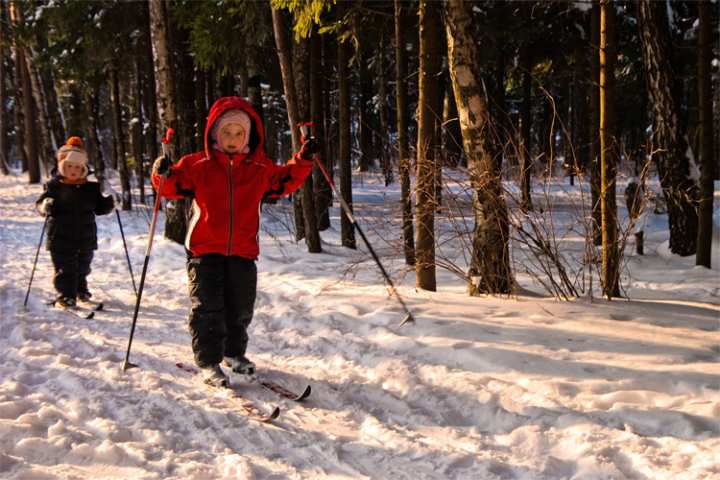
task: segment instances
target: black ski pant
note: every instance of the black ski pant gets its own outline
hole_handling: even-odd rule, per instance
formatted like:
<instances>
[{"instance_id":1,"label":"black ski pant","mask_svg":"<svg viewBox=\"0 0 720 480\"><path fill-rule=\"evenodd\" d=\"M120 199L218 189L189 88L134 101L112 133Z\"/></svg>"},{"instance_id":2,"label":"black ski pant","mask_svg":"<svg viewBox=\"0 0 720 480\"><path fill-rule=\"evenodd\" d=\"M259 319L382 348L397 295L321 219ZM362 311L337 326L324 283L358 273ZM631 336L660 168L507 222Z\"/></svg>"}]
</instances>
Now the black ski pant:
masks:
<instances>
[{"instance_id":1,"label":"black ski pant","mask_svg":"<svg viewBox=\"0 0 720 480\"><path fill-rule=\"evenodd\" d=\"M256 295L257 273L255 262L238 256L227 256L219 254L209 254L189 258L187 264L191 305L189 320L189 326L192 337L192 346L196 364L202 368L219 364L224 356L232 357L244 355L248 344L247 328L252 320Z\"/></svg>"},{"instance_id":2,"label":"black ski pant","mask_svg":"<svg viewBox=\"0 0 720 480\"><path fill-rule=\"evenodd\" d=\"M50 252L55 272L53 281L55 289L61 296L75 299L78 292L88 292L87 277L91 271L90 267L94 254L94 250L60 250L52 249Z\"/></svg>"}]
</instances>

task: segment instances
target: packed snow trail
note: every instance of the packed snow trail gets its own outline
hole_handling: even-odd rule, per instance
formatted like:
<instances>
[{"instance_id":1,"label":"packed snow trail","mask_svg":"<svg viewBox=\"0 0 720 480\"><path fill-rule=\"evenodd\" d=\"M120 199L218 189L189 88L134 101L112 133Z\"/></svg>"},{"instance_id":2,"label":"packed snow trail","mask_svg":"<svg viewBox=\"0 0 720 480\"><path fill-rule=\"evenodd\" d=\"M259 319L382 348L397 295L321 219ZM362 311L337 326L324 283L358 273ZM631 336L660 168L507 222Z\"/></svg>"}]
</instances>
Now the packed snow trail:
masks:
<instances>
[{"instance_id":1,"label":"packed snow trail","mask_svg":"<svg viewBox=\"0 0 720 480\"><path fill-rule=\"evenodd\" d=\"M258 294L248 354L266 376L298 391L310 384L314 393L301 404L285 400L255 384L244 385L234 376L235 387L253 401L281 405L282 415L272 424L256 423L238 410L233 398L203 388L199 379L175 367L178 361L193 364L186 318L188 305L183 248L157 235L130 359L141 368L121 370L135 300L115 215L98 218L99 246L89 280L91 290L105 305L90 321L47 308L45 301L52 296L52 268L47 252L42 250L27 312L22 305L42 221L32 208L41 186L27 185L24 177L0 177L0 257L3 269L0 286L0 478L170 478L174 479L251 478L546 479L579 478L709 479L720 476L720 328L716 273L694 268L692 262L664 255L660 229L647 235L647 256L634 261L632 301L559 302L536 295L507 298L470 298L450 275L439 270L439 293L415 291L411 274L397 284L418 322L398 329L402 314L366 253L343 250L336 231L323 233L325 254L310 255L282 229L292 209L286 202L266 208L261 243ZM147 240L147 211L121 212L133 266L142 262ZM379 183L366 179L356 198L357 212L383 209ZM384 258L395 277L400 279L401 259ZM390 190L387 206L398 194Z\"/></svg>"}]
</instances>

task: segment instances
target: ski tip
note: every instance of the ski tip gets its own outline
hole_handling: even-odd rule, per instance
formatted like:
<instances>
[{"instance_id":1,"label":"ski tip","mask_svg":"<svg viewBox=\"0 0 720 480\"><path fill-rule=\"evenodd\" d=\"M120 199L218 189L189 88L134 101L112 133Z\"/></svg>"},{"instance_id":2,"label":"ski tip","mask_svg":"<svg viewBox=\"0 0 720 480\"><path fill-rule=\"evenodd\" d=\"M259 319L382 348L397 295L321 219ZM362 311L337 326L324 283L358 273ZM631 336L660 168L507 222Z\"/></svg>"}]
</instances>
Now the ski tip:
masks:
<instances>
[{"instance_id":1,"label":"ski tip","mask_svg":"<svg viewBox=\"0 0 720 480\"><path fill-rule=\"evenodd\" d=\"M294 400L297 401L302 401L306 399L310 395L312 390L310 385L307 385L307 386L303 392Z\"/></svg>"},{"instance_id":2,"label":"ski tip","mask_svg":"<svg viewBox=\"0 0 720 480\"><path fill-rule=\"evenodd\" d=\"M87 319L92 319L94 316L95 311L91 311L87 313L84 318Z\"/></svg>"},{"instance_id":3,"label":"ski tip","mask_svg":"<svg viewBox=\"0 0 720 480\"><path fill-rule=\"evenodd\" d=\"M268 422L274 420L278 418L280 414L280 408L277 406L275 406L272 412L268 415L267 420Z\"/></svg>"}]
</instances>

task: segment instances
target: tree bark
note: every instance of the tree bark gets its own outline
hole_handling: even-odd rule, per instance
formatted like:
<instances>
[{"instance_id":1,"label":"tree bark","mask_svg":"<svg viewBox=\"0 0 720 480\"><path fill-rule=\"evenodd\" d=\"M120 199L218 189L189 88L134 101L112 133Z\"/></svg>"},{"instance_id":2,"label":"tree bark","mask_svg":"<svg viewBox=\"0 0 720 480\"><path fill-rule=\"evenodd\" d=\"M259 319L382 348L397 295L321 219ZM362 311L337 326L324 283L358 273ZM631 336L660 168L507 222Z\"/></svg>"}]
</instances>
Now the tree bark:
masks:
<instances>
[{"instance_id":1,"label":"tree bark","mask_svg":"<svg viewBox=\"0 0 720 480\"><path fill-rule=\"evenodd\" d=\"M410 173L411 167L411 161L409 152L408 129L407 66L406 40L404 33L404 9L402 0L394 0L396 73L395 77L396 83L396 98L398 145L398 158L401 189L401 195L403 235L403 247L406 265L415 265L415 255Z\"/></svg>"},{"instance_id":2,"label":"tree bark","mask_svg":"<svg viewBox=\"0 0 720 480\"><path fill-rule=\"evenodd\" d=\"M327 142L324 126L325 116L323 101L324 97L323 84L323 72L322 43L321 36L315 31L310 39L311 69L310 77L311 113L313 135L321 147L318 161L322 163L327 172L331 169L327 162L327 155L325 146ZM318 231L323 231L330 228L329 206L332 200L330 186L316 164L313 170L313 189L316 195L315 204Z\"/></svg>"},{"instance_id":3,"label":"tree bark","mask_svg":"<svg viewBox=\"0 0 720 480\"><path fill-rule=\"evenodd\" d=\"M368 58L367 52L366 37L363 33L363 27L359 25L360 21L357 14L354 18L354 24L356 44L356 53L358 69L357 122L359 141L360 153L358 164L358 168L360 172L367 172L373 164L371 116L368 104L372 95L372 81L369 74L367 66Z\"/></svg>"},{"instance_id":4,"label":"tree bark","mask_svg":"<svg viewBox=\"0 0 720 480\"><path fill-rule=\"evenodd\" d=\"M134 82L135 90L132 101L133 108L132 119L130 123L130 129L132 137L132 143L136 177L140 196L139 200L141 204L145 204L145 180L143 131L144 117L142 107L143 86L142 77L143 68L141 58L137 57L135 61L135 75Z\"/></svg>"},{"instance_id":5,"label":"tree bark","mask_svg":"<svg viewBox=\"0 0 720 480\"><path fill-rule=\"evenodd\" d=\"M378 106L378 119L381 135L378 135L378 147L385 186L389 186L393 181L393 173L386 145L385 132L390 132L386 102L387 93L386 88L387 81L385 77L385 72L386 66L384 49L385 39L384 28L380 34L380 41L378 45L376 67L376 76L378 88L378 95L379 99Z\"/></svg>"},{"instance_id":6,"label":"tree bark","mask_svg":"<svg viewBox=\"0 0 720 480\"><path fill-rule=\"evenodd\" d=\"M8 34L6 25L7 21L6 2L0 2L0 172L5 175L10 174L9 165L9 143L8 132L10 129L10 119L6 108L9 98L7 86L8 82L8 71L6 67L6 46L9 42Z\"/></svg>"},{"instance_id":7,"label":"tree bark","mask_svg":"<svg viewBox=\"0 0 720 480\"><path fill-rule=\"evenodd\" d=\"M311 105L309 77L310 55L308 39L303 39L294 45L294 58L293 71L295 79L298 117L295 124L311 120ZM306 179L296 200L300 200L304 225L305 240L309 253L318 253L322 252L317 220L313 188L313 179L311 174Z\"/></svg>"},{"instance_id":8,"label":"tree bark","mask_svg":"<svg viewBox=\"0 0 720 480\"><path fill-rule=\"evenodd\" d=\"M600 197L602 221L601 225L602 235L602 282L603 294L609 299L620 296L619 287L619 257L617 237L617 208L616 204L617 148L615 133L615 116L614 93L615 80L614 73L617 57L615 34L615 6L611 0L601 0L600 39L600 75L599 79L600 89L600 135L601 193Z\"/></svg>"},{"instance_id":9,"label":"tree bark","mask_svg":"<svg viewBox=\"0 0 720 480\"><path fill-rule=\"evenodd\" d=\"M39 158L35 140L38 134L36 125L31 83L24 48L16 40L15 47L17 82L18 91L22 91L22 107L24 147L27 163L28 179L30 184L39 183L41 179ZM24 21L21 9L17 3L11 3L11 14L13 22L17 25L23 25Z\"/></svg>"},{"instance_id":10,"label":"tree bark","mask_svg":"<svg viewBox=\"0 0 720 480\"><path fill-rule=\"evenodd\" d=\"M590 180L593 222L592 226L593 244L599 247L602 243L602 233L601 228L602 220L600 198L600 173L599 150L599 89L597 84L600 74L599 52L600 32L600 8L598 0L592 0L591 16L590 63L590 75L591 81L588 124L589 130L589 156Z\"/></svg>"},{"instance_id":11,"label":"tree bark","mask_svg":"<svg viewBox=\"0 0 720 480\"><path fill-rule=\"evenodd\" d=\"M178 132L177 101L172 61L169 48L168 39L169 31L165 0L149 0L151 35L154 56L156 96L159 116L165 129L170 128ZM165 237L183 245L187 227L186 223L185 201L169 202L166 211ZM173 162L178 159L172 144L167 147L167 153Z\"/></svg>"},{"instance_id":12,"label":"tree bark","mask_svg":"<svg viewBox=\"0 0 720 480\"><path fill-rule=\"evenodd\" d=\"M698 88L700 131L700 152L701 166L698 233L697 241L696 264L711 268L712 233L713 227L713 180L715 176L713 157L714 153L713 138L713 122L711 70L712 45L713 39L710 5L710 1L700 1L698 4L699 14L698 61Z\"/></svg>"},{"instance_id":13,"label":"tree bark","mask_svg":"<svg viewBox=\"0 0 720 480\"><path fill-rule=\"evenodd\" d=\"M686 135L686 125L681 121L680 110L679 90L673 68L670 36L665 3L647 0L640 0L638 4L638 15L643 56L648 84L648 91L654 114L654 159L656 163L664 196L667 204L670 232L669 246L673 253L683 256L695 254L698 228L698 217L695 208L698 194L696 182L690 177L690 166L694 161Z\"/></svg>"},{"instance_id":14,"label":"tree bark","mask_svg":"<svg viewBox=\"0 0 720 480\"><path fill-rule=\"evenodd\" d=\"M49 128L54 140L51 145L53 152L63 144L66 138L65 133L65 127L63 123L62 110L62 106L59 102L55 88L55 82L52 69L47 65L41 65L39 69L40 78L48 115ZM47 33L44 29L39 29L36 34L39 52L43 52L48 48Z\"/></svg>"},{"instance_id":15,"label":"tree bark","mask_svg":"<svg viewBox=\"0 0 720 480\"><path fill-rule=\"evenodd\" d=\"M533 168L531 128L532 116L532 73L533 61L529 45L521 48L520 56L520 60L523 76L522 84L523 96L523 101L520 108L520 156L521 154L520 171L521 209L526 212L533 211L532 194L532 174Z\"/></svg>"},{"instance_id":16,"label":"tree bark","mask_svg":"<svg viewBox=\"0 0 720 480\"><path fill-rule=\"evenodd\" d=\"M52 133L50 129L50 123L49 116L46 110L46 101L42 86L40 75L38 69L35 64L35 56L32 49L28 48L23 50L25 51L25 56L32 95L34 103L34 111L36 115L36 130L39 135L39 141L40 147L39 154L39 158L45 168L45 172L49 172L54 164L55 154L55 149L53 148Z\"/></svg>"},{"instance_id":17,"label":"tree bark","mask_svg":"<svg viewBox=\"0 0 720 480\"><path fill-rule=\"evenodd\" d=\"M122 119L121 94L117 69L110 69L110 85L113 122L116 135L116 143L118 159L118 167L122 191L122 210L132 210L132 205L128 166L125 145L125 136Z\"/></svg>"},{"instance_id":18,"label":"tree bark","mask_svg":"<svg viewBox=\"0 0 720 480\"><path fill-rule=\"evenodd\" d=\"M436 188L437 137L437 111L433 111L433 104L440 94L438 80L442 58L438 53L437 40L442 34L441 23L441 4L427 0L421 0L419 8L419 36L420 40L419 67L419 109L417 151L417 188L416 219L417 224L416 255L416 284L418 288L431 291L436 291L434 216L437 205Z\"/></svg>"},{"instance_id":19,"label":"tree bark","mask_svg":"<svg viewBox=\"0 0 720 480\"><path fill-rule=\"evenodd\" d=\"M491 135L492 122L483 91L483 80L476 60L478 43L472 36L471 16L468 11L468 5L462 0L450 0L446 5L446 28L448 47L448 60L459 116L464 148L468 161L474 193L475 227L472 258L468 276L472 279L469 291L472 295L480 293L510 293L513 283L509 253L509 230L508 213L502 192L501 173L498 163L493 157L494 141Z\"/></svg>"},{"instance_id":20,"label":"tree bark","mask_svg":"<svg viewBox=\"0 0 720 480\"><path fill-rule=\"evenodd\" d=\"M85 88L84 100L85 114L88 119L86 148L90 162L93 166L96 177L101 184L104 182L105 174L105 163L103 158L102 147L98 133L99 125L99 97L89 88Z\"/></svg>"},{"instance_id":21,"label":"tree bark","mask_svg":"<svg viewBox=\"0 0 720 480\"><path fill-rule=\"evenodd\" d=\"M337 55L338 107L338 133L339 137L338 154L340 185L340 193L352 212L352 171L350 147L350 131L351 127L350 118L350 96L348 76L349 72L348 65L349 57L347 44L340 38L344 32L339 30L338 34ZM341 215L341 242L345 248L357 249L353 225L346 215ZM341 1L336 7L338 21L343 22L346 7Z\"/></svg>"}]
</instances>

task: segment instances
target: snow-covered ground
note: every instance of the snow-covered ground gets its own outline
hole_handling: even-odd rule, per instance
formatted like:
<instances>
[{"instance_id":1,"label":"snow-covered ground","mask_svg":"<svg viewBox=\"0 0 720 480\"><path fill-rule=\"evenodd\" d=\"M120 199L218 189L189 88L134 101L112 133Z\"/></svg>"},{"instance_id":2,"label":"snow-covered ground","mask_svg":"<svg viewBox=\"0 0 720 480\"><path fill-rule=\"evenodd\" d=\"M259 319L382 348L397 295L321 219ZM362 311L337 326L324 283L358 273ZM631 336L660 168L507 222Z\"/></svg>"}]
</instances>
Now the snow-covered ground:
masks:
<instances>
[{"instance_id":1,"label":"snow-covered ground","mask_svg":"<svg viewBox=\"0 0 720 480\"><path fill-rule=\"evenodd\" d=\"M438 292L415 291L413 272L403 274L402 255L392 254L380 228L384 219L396 213L397 185L385 190L372 175L356 186L355 207L418 321L399 328L403 312L387 291L371 259L365 251L352 252L339 246L339 212L334 209L333 231L322 233L324 254L308 254L303 243L294 244L287 230L291 210L285 201L265 208L257 304L248 354L268 376L296 389L312 384L313 394L303 405L279 400L270 393L235 379L238 390L266 406L278 403L283 409L278 421L268 425L249 420L228 393L209 391L195 376L177 368L176 362L193 363L186 321L188 306L183 247L156 236L130 359L141 368L121 371L133 313L134 297L115 214L98 218L99 245L90 279L91 289L107 308L88 321L44 306L53 295L49 254L42 249L27 311L23 302L42 222L32 206L42 187L27 185L25 176L0 177L0 479L168 478L173 479L319 479L718 479L720 473L720 274L668 253L666 216L652 215L648 222L645 257L630 256L623 278L631 300L579 299L563 303L543 295L521 271L517 276L525 296L471 298L454 275L438 270ZM147 241L148 211L121 212L136 277L140 271Z\"/></svg>"}]
</instances>

